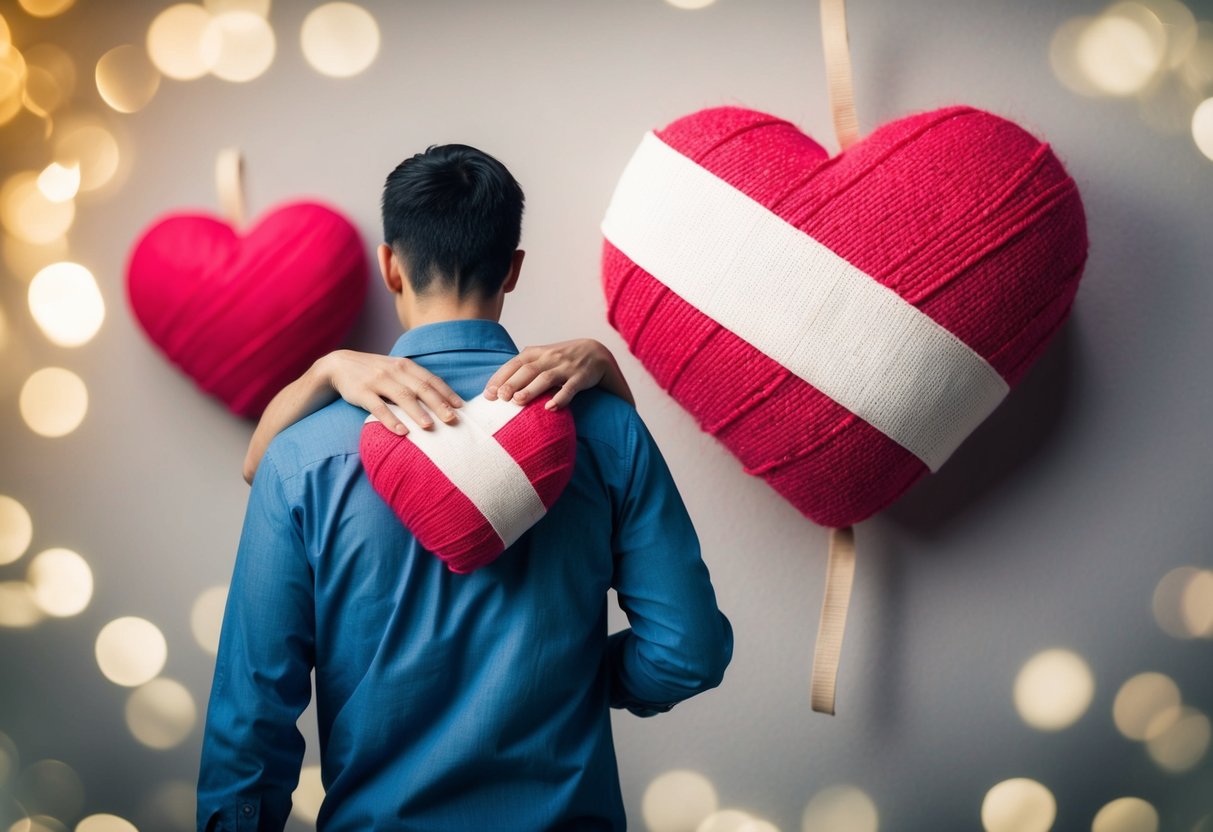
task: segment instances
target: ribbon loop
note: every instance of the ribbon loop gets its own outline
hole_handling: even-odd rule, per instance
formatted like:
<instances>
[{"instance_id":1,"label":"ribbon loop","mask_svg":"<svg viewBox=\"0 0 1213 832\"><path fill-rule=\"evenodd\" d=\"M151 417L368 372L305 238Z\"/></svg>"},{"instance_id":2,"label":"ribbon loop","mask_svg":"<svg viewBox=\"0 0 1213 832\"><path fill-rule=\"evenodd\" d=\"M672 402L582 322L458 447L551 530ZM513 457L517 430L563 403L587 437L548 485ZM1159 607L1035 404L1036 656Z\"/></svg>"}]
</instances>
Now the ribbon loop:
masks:
<instances>
[{"instance_id":1,"label":"ribbon loop","mask_svg":"<svg viewBox=\"0 0 1213 832\"><path fill-rule=\"evenodd\" d=\"M216 160L215 172L217 193L222 214L233 226L239 228L244 225L246 218L242 156L238 148L227 148L220 152Z\"/></svg>"},{"instance_id":2,"label":"ribbon loop","mask_svg":"<svg viewBox=\"0 0 1213 832\"><path fill-rule=\"evenodd\" d=\"M841 652L855 569L855 549L853 529L849 527L830 529L828 562L824 596L814 654L811 685L811 706L814 711L834 715L836 684Z\"/></svg>"},{"instance_id":3,"label":"ribbon loop","mask_svg":"<svg viewBox=\"0 0 1213 832\"><path fill-rule=\"evenodd\" d=\"M831 110L835 131L841 150L845 150L859 139L859 129L854 100L853 82L845 10L845 0L821 0L822 37Z\"/></svg>"}]
</instances>

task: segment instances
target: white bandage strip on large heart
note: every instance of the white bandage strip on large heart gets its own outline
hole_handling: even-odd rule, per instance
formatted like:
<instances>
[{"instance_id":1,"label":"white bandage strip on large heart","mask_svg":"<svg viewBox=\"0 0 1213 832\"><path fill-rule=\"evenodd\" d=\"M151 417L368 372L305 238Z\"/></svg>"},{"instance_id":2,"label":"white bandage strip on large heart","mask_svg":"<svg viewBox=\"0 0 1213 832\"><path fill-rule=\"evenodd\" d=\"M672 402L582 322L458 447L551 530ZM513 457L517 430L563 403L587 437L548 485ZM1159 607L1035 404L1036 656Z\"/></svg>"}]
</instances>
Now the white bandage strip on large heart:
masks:
<instances>
[{"instance_id":1,"label":"white bandage strip on large heart","mask_svg":"<svg viewBox=\"0 0 1213 832\"><path fill-rule=\"evenodd\" d=\"M996 370L961 340L896 294L820 243L648 133L620 179L602 225L604 236L640 267L698 309L894 440L935 471L1005 396L1009 387Z\"/></svg>"},{"instance_id":2,"label":"white bandage strip on large heart","mask_svg":"<svg viewBox=\"0 0 1213 832\"><path fill-rule=\"evenodd\" d=\"M467 402L458 411L458 422L449 425L436 420L432 430L422 430L402 411L393 404L387 405L410 429L405 439L412 441L434 464L481 512L507 548L546 513L546 508L524 471L496 440L493 435L524 409L520 406L500 400L490 401L481 396ZM379 421L375 416L367 416L366 422Z\"/></svg>"}]
</instances>

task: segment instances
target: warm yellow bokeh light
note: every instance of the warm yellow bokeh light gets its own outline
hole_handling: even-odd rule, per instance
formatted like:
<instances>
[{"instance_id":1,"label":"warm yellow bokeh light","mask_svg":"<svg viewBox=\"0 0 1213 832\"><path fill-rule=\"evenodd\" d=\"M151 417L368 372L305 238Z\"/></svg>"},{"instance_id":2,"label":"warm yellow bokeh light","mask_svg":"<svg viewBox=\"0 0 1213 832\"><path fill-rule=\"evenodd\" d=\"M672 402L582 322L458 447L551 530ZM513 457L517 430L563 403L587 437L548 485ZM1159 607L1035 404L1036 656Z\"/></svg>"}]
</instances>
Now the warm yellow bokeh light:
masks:
<instances>
[{"instance_id":1,"label":"warm yellow bokeh light","mask_svg":"<svg viewBox=\"0 0 1213 832\"><path fill-rule=\"evenodd\" d=\"M236 11L215 15L208 23L201 42L201 52L203 59L216 77L233 82L246 82L257 78L269 68L275 55L276 43L273 30L265 19L254 13L245 11Z\"/></svg>"},{"instance_id":2,"label":"warm yellow bokeh light","mask_svg":"<svg viewBox=\"0 0 1213 832\"><path fill-rule=\"evenodd\" d=\"M354 76L364 71L375 60L380 47L380 32L374 17L360 6L346 2L332 2L318 7L308 14L303 23L301 35L302 50L306 60L317 71L325 75L341 78Z\"/></svg>"},{"instance_id":3,"label":"warm yellow bokeh light","mask_svg":"<svg viewBox=\"0 0 1213 832\"><path fill-rule=\"evenodd\" d=\"M39 43L24 50L23 54L28 67L37 68L47 73L53 80L59 100L55 102L37 102L41 106L50 112L68 102L74 96L77 80L77 71L75 61L68 52L53 43Z\"/></svg>"},{"instance_id":4,"label":"warm yellow bokeh light","mask_svg":"<svg viewBox=\"0 0 1213 832\"><path fill-rule=\"evenodd\" d=\"M74 5L75 0L19 0L21 7L32 16L45 18L56 16L66 11Z\"/></svg>"},{"instance_id":5,"label":"warm yellow bokeh light","mask_svg":"<svg viewBox=\"0 0 1213 832\"><path fill-rule=\"evenodd\" d=\"M1138 4L1146 8L1157 18L1164 32L1166 43L1165 67L1172 68L1179 67L1190 53L1197 39L1197 22L1191 10L1181 0L1138 0Z\"/></svg>"},{"instance_id":6,"label":"warm yellow bokeh light","mask_svg":"<svg viewBox=\"0 0 1213 832\"><path fill-rule=\"evenodd\" d=\"M1195 637L1213 637L1213 570L1202 569L1190 578L1181 596L1181 616L1189 633Z\"/></svg>"},{"instance_id":7,"label":"warm yellow bokeh light","mask_svg":"<svg viewBox=\"0 0 1213 832\"><path fill-rule=\"evenodd\" d=\"M88 403L88 392L83 380L69 370L56 367L48 367L37 371L28 378L22 387L19 397L19 408L24 421L33 432L45 437L56 438L69 434L80 425L87 413Z\"/></svg>"},{"instance_id":8,"label":"warm yellow bokeh light","mask_svg":"<svg viewBox=\"0 0 1213 832\"><path fill-rule=\"evenodd\" d=\"M193 697L185 686L174 680L163 678L155 678L130 693L126 706L125 716L128 727L135 738L142 744L152 749L165 750L179 745L192 733L197 717L197 710Z\"/></svg>"},{"instance_id":9,"label":"warm yellow bokeh light","mask_svg":"<svg viewBox=\"0 0 1213 832\"><path fill-rule=\"evenodd\" d=\"M54 202L48 199L38 187L38 172L26 171L12 175L0 189L0 219L9 233L25 241L36 244L48 244L61 237L70 229L75 216L74 202Z\"/></svg>"},{"instance_id":10,"label":"warm yellow bokeh light","mask_svg":"<svg viewBox=\"0 0 1213 832\"><path fill-rule=\"evenodd\" d=\"M985 832L1047 832L1051 829L1056 816L1056 802L1050 790L1039 782L1026 778L1014 778L998 783L987 792L981 807L981 819Z\"/></svg>"},{"instance_id":11,"label":"warm yellow bokeh light","mask_svg":"<svg viewBox=\"0 0 1213 832\"><path fill-rule=\"evenodd\" d=\"M879 815L873 800L862 790L853 786L834 786L822 790L811 799L803 812L801 826L802 832L832 832L837 829L849 832L877 832L879 825Z\"/></svg>"},{"instance_id":12,"label":"warm yellow bokeh light","mask_svg":"<svg viewBox=\"0 0 1213 832\"><path fill-rule=\"evenodd\" d=\"M78 162L65 166L53 161L38 175L37 182L39 188L45 197L53 202L63 202L73 199L79 191L81 176Z\"/></svg>"},{"instance_id":13,"label":"warm yellow bokeh light","mask_svg":"<svg viewBox=\"0 0 1213 832\"><path fill-rule=\"evenodd\" d=\"M297 786L292 795L292 804L291 815L309 825L315 825L325 794L321 776L321 768L317 765L307 765L302 768Z\"/></svg>"},{"instance_id":14,"label":"warm yellow bokeh light","mask_svg":"<svg viewBox=\"0 0 1213 832\"><path fill-rule=\"evenodd\" d=\"M696 10L704 8L713 4L716 0L665 0L668 4L676 8L686 10Z\"/></svg>"},{"instance_id":15,"label":"warm yellow bokeh light","mask_svg":"<svg viewBox=\"0 0 1213 832\"><path fill-rule=\"evenodd\" d=\"M1191 566L1180 566L1169 571L1159 580L1152 597L1152 608L1156 622L1164 632L1176 638L1187 639L1193 635L1189 630L1183 614L1183 599L1189 583L1201 571Z\"/></svg>"},{"instance_id":16,"label":"warm yellow bokeh light","mask_svg":"<svg viewBox=\"0 0 1213 832\"><path fill-rule=\"evenodd\" d=\"M27 571L27 580L33 590L35 602L44 613L56 617L68 617L76 615L85 609L91 600L94 586L92 572L87 563L79 554L67 549L57 548L43 551L33 558Z\"/></svg>"},{"instance_id":17,"label":"warm yellow bokeh light","mask_svg":"<svg viewBox=\"0 0 1213 832\"><path fill-rule=\"evenodd\" d=\"M270 0L203 0L203 5L210 14L216 15L228 12L239 11L252 13L264 18L268 18L271 4Z\"/></svg>"},{"instance_id":18,"label":"warm yellow bokeh light","mask_svg":"<svg viewBox=\"0 0 1213 832\"><path fill-rule=\"evenodd\" d=\"M1177 774L1189 771L1202 760L1208 749L1213 730L1209 718L1196 709L1185 706L1163 731L1151 731L1151 736L1147 743L1147 751L1152 760L1162 769Z\"/></svg>"},{"instance_id":19,"label":"warm yellow bokeh light","mask_svg":"<svg viewBox=\"0 0 1213 832\"><path fill-rule=\"evenodd\" d=\"M115 111L126 114L134 113L142 109L152 100L160 85L161 75L144 50L134 45L126 44L114 48L104 54L97 62L95 75L97 88L103 100Z\"/></svg>"},{"instance_id":20,"label":"warm yellow bokeh light","mask_svg":"<svg viewBox=\"0 0 1213 832\"><path fill-rule=\"evenodd\" d=\"M0 581L0 627L17 628L27 628L39 623L45 616L35 601L32 587L24 581Z\"/></svg>"},{"instance_id":21,"label":"warm yellow bokeh light","mask_svg":"<svg viewBox=\"0 0 1213 832\"><path fill-rule=\"evenodd\" d=\"M27 550L32 540L33 531L32 520L27 510L18 500L6 495L0 495L0 565L12 563L19 559Z\"/></svg>"},{"instance_id":22,"label":"warm yellow bokeh light","mask_svg":"<svg viewBox=\"0 0 1213 832\"><path fill-rule=\"evenodd\" d=\"M204 75L211 69L202 54L202 39L212 16L207 10L194 3L179 3L163 10L155 17L148 30L146 44L149 57L157 69L166 76L178 80L192 80Z\"/></svg>"},{"instance_id":23,"label":"warm yellow bokeh light","mask_svg":"<svg viewBox=\"0 0 1213 832\"><path fill-rule=\"evenodd\" d=\"M1180 692L1175 682L1163 673L1147 672L1132 677L1122 685L1115 698L1113 706L1113 719L1118 730L1127 738L1138 741L1144 741L1150 738L1149 729L1164 730L1167 726L1156 721L1160 714L1173 713L1177 716L1181 700Z\"/></svg>"},{"instance_id":24,"label":"warm yellow bokeh light","mask_svg":"<svg viewBox=\"0 0 1213 832\"><path fill-rule=\"evenodd\" d=\"M80 191L85 192L97 190L110 182L118 171L120 158L118 142L110 131L100 124L86 121L74 124L68 123L60 133L55 146L55 160L66 166L78 165L81 173Z\"/></svg>"},{"instance_id":25,"label":"warm yellow bokeh light","mask_svg":"<svg viewBox=\"0 0 1213 832\"><path fill-rule=\"evenodd\" d=\"M694 832L751 832L754 820L748 813L735 809L723 809L712 813L700 823Z\"/></svg>"},{"instance_id":26,"label":"warm yellow bokeh light","mask_svg":"<svg viewBox=\"0 0 1213 832\"><path fill-rule=\"evenodd\" d=\"M1159 815L1152 805L1145 800L1135 797L1123 797L1114 800L1102 807L1096 815L1092 824L1092 832L1159 832Z\"/></svg>"},{"instance_id":27,"label":"warm yellow bokeh light","mask_svg":"<svg viewBox=\"0 0 1213 832\"><path fill-rule=\"evenodd\" d=\"M0 43L0 125L5 124L21 111L24 101L24 92L27 73L27 67L22 53L15 47L8 43Z\"/></svg>"},{"instance_id":28,"label":"warm yellow bokeh light","mask_svg":"<svg viewBox=\"0 0 1213 832\"><path fill-rule=\"evenodd\" d=\"M190 618L191 629L195 639L201 648L212 655L217 654L225 605L228 593L228 586L216 586L204 590L195 601L192 607Z\"/></svg>"},{"instance_id":29,"label":"warm yellow bokeh light","mask_svg":"<svg viewBox=\"0 0 1213 832\"><path fill-rule=\"evenodd\" d=\"M1094 19L1079 36L1076 46L1076 63L1091 84L1107 95L1128 96L1141 91L1161 68L1165 57L1163 42L1160 38L1161 24L1148 10L1143 14L1130 13L1129 9L1141 9L1137 3L1123 3ZM1156 29L1147 25L1146 21L1152 21Z\"/></svg>"},{"instance_id":30,"label":"warm yellow bokeh light","mask_svg":"<svg viewBox=\"0 0 1213 832\"><path fill-rule=\"evenodd\" d=\"M67 826L54 817L47 815L41 815L35 814L18 822L19 828L10 827L10 832L70 832Z\"/></svg>"},{"instance_id":31,"label":"warm yellow bokeh light","mask_svg":"<svg viewBox=\"0 0 1213 832\"><path fill-rule=\"evenodd\" d=\"M1200 89L1213 84L1213 21L1198 22L1195 32L1195 39L1191 49L1189 49L1178 71L1185 82L1194 88Z\"/></svg>"},{"instance_id":32,"label":"warm yellow bokeh light","mask_svg":"<svg viewBox=\"0 0 1213 832\"><path fill-rule=\"evenodd\" d=\"M110 814L93 814L79 821L75 827L74 832L138 832L137 828L130 822L120 817Z\"/></svg>"},{"instance_id":33,"label":"warm yellow bokeh light","mask_svg":"<svg viewBox=\"0 0 1213 832\"><path fill-rule=\"evenodd\" d=\"M0 47L11 45L11 32L7 23L7 22L2 14L0 14Z\"/></svg>"},{"instance_id":34,"label":"warm yellow bokeh light","mask_svg":"<svg viewBox=\"0 0 1213 832\"><path fill-rule=\"evenodd\" d=\"M1085 713L1091 702L1094 692L1094 681L1089 667L1076 653L1061 649L1050 649L1037 654L1027 661L1017 675L1013 691L1015 706L1022 719L1030 726L1045 731L1060 730L1073 724Z\"/></svg>"},{"instance_id":35,"label":"warm yellow bokeh light","mask_svg":"<svg viewBox=\"0 0 1213 832\"><path fill-rule=\"evenodd\" d=\"M100 632L95 643L95 655L101 672L111 681L120 685L133 687L145 684L158 675L163 668L167 659L167 644L161 631L149 621L136 617L124 617L109 622Z\"/></svg>"},{"instance_id":36,"label":"warm yellow bokeh light","mask_svg":"<svg viewBox=\"0 0 1213 832\"><path fill-rule=\"evenodd\" d=\"M1213 98L1208 98L1201 102L1197 107L1192 116L1191 127L1193 139L1200 152L1208 158L1213 161Z\"/></svg>"},{"instance_id":37,"label":"warm yellow bokeh light","mask_svg":"<svg viewBox=\"0 0 1213 832\"><path fill-rule=\"evenodd\" d=\"M27 64L27 73L23 101L25 106L38 116L45 117L59 109L67 102L53 75L45 69Z\"/></svg>"},{"instance_id":38,"label":"warm yellow bokeh light","mask_svg":"<svg viewBox=\"0 0 1213 832\"><path fill-rule=\"evenodd\" d=\"M77 817L84 806L84 789L80 778L70 766L59 760L43 759L25 769L19 777L13 795L30 816L47 815L54 817Z\"/></svg>"},{"instance_id":39,"label":"warm yellow bokeh light","mask_svg":"<svg viewBox=\"0 0 1213 832\"><path fill-rule=\"evenodd\" d=\"M687 770L672 770L659 775L647 787L642 800L642 815L650 832L678 832L682 830L694 830L705 818L718 809L718 798L716 790L710 780L699 772Z\"/></svg>"},{"instance_id":40,"label":"warm yellow bokeh light","mask_svg":"<svg viewBox=\"0 0 1213 832\"><path fill-rule=\"evenodd\" d=\"M61 262L45 267L31 281L28 292L28 303L33 318L48 339L59 346L73 347L85 344L93 338L102 325L105 315L105 305L94 277L84 266L70 262Z\"/></svg>"},{"instance_id":41,"label":"warm yellow bokeh light","mask_svg":"<svg viewBox=\"0 0 1213 832\"><path fill-rule=\"evenodd\" d=\"M66 237L61 237L47 244L33 244L5 234L0 246L3 250L3 259L11 277L27 282L43 268L52 263L66 259L68 250Z\"/></svg>"}]
</instances>

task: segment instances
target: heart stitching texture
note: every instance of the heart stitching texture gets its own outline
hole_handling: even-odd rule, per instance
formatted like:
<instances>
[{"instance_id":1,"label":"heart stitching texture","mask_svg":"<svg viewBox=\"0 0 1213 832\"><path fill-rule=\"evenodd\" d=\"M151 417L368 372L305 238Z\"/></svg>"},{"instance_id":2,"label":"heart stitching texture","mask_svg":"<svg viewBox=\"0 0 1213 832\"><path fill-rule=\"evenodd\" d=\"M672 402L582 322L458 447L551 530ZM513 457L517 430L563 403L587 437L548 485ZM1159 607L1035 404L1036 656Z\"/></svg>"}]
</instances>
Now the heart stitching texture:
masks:
<instances>
[{"instance_id":1,"label":"heart stitching texture","mask_svg":"<svg viewBox=\"0 0 1213 832\"><path fill-rule=\"evenodd\" d=\"M822 525L840 527L859 522L892 502L929 470L935 470L1020 378L1067 317L1087 255L1085 220L1078 190L1048 146L1007 120L970 108L954 107L891 122L834 158L789 122L739 107L696 112L647 137L621 179L604 223L603 279L610 320L658 383L741 460L747 473L761 476L806 516Z\"/></svg>"}]
</instances>

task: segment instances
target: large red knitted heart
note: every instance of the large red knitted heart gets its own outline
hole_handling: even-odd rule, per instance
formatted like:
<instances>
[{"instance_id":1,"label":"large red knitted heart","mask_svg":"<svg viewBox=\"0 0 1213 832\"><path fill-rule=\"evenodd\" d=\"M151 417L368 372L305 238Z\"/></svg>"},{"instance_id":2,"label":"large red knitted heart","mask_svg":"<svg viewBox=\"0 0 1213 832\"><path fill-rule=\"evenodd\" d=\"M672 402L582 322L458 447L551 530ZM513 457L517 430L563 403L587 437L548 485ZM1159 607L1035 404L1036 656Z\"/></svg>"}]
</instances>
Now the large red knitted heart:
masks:
<instances>
[{"instance_id":1,"label":"large red knitted heart","mask_svg":"<svg viewBox=\"0 0 1213 832\"><path fill-rule=\"evenodd\" d=\"M243 236L218 218L196 214L176 214L158 220L143 233L131 253L127 269L128 298L135 316L151 340L202 389L225 402L233 413L256 418L276 393L324 353L338 346L363 305L367 289L367 261L361 238L352 224L338 212L314 202L295 202L267 213Z\"/></svg>"},{"instance_id":2,"label":"large red knitted heart","mask_svg":"<svg viewBox=\"0 0 1213 832\"><path fill-rule=\"evenodd\" d=\"M982 367L1004 391L1018 382L1068 315L1087 254L1085 219L1077 188L1047 145L1004 119L965 106L908 117L884 126L834 158L792 124L769 115L738 108L709 109L678 120L656 134L662 153L672 150L753 203L793 237L808 236L830 261L888 288L871 290L917 317ZM929 469L921 458L679 295L616 246L608 213L602 273L611 322L662 387L741 460L747 473L760 476L810 519L827 526L844 526L860 521L894 501ZM653 211L639 226L666 223L655 246L679 247L676 257L731 258L750 244L704 253L715 244L678 225L682 217L662 213L666 194L646 193L627 204L635 212ZM797 302L790 297L759 312L774 319L796 314ZM896 343L896 335L875 322L855 343L871 339ZM874 376L855 396L878 399L888 377ZM932 431L939 414L910 412ZM819 335L816 317L795 331ZM822 277L809 268L795 277L808 283ZM897 379L900 388L914 393L916 380ZM850 309L849 320L862 320L862 310Z\"/></svg>"},{"instance_id":3,"label":"large red knitted heart","mask_svg":"<svg viewBox=\"0 0 1213 832\"><path fill-rule=\"evenodd\" d=\"M359 452L370 483L424 548L441 558L452 572L467 573L493 562L550 508L570 480L575 462L576 436L572 414L567 408L551 411L543 406L552 397L543 395L524 407L500 400L489 401L481 396L466 403L453 426L437 422L431 431L413 429L406 437L397 435L370 416L363 429Z\"/></svg>"}]
</instances>

